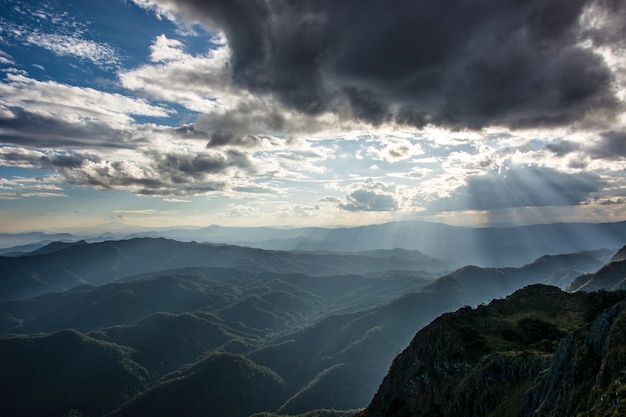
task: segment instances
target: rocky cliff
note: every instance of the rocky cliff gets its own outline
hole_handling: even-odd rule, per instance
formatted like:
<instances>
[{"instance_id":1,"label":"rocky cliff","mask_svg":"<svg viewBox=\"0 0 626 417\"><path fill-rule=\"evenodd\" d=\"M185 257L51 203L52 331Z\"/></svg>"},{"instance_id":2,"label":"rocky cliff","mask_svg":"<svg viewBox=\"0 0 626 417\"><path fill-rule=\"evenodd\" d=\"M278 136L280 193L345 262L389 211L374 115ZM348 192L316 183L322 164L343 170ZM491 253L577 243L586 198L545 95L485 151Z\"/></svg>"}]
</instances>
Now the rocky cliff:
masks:
<instances>
[{"instance_id":1,"label":"rocky cliff","mask_svg":"<svg viewBox=\"0 0 626 417\"><path fill-rule=\"evenodd\" d=\"M532 417L555 416L626 416L626 300L626 292L609 292L568 294L553 287L535 285L523 289L508 297L474 309L467 307L442 316L420 331L405 350L395 360L370 405L360 413L359 417L426 416L456 417L517 416Z\"/></svg>"},{"instance_id":2,"label":"rocky cliff","mask_svg":"<svg viewBox=\"0 0 626 417\"><path fill-rule=\"evenodd\" d=\"M535 380L531 389L526 392L523 398L523 416L541 417L596 416L626 416L626 302L623 301L608 309L589 325L567 335L556 351L547 369Z\"/></svg>"}]
</instances>

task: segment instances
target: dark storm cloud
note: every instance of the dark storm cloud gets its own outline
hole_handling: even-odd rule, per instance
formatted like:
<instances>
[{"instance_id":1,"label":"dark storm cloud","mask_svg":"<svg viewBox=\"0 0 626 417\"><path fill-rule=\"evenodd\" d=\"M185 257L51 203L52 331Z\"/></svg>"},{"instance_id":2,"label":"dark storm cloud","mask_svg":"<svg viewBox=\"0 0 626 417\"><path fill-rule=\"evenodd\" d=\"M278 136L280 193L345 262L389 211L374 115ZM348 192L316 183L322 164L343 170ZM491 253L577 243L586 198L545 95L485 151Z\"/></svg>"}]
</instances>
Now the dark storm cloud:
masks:
<instances>
[{"instance_id":1,"label":"dark storm cloud","mask_svg":"<svg viewBox=\"0 0 626 417\"><path fill-rule=\"evenodd\" d=\"M531 0L520 2L457 0L404 0L391 3L383 0L267 0L163 0L164 4L173 2L184 15L225 32L232 52L230 67L233 82L255 93L274 94L284 105L306 114L334 111L376 124L395 118L396 122L422 126L428 123L456 127L559 125L582 119L589 113L611 115L616 113L620 104L613 91L614 75L601 56L592 49L580 46L583 40L590 39L595 47L610 46L623 40L625 15L624 2L608 2L597 0ZM591 28L581 26L583 11L604 23Z\"/></svg>"},{"instance_id":2,"label":"dark storm cloud","mask_svg":"<svg viewBox=\"0 0 626 417\"><path fill-rule=\"evenodd\" d=\"M545 148L559 157L565 156L578 151L583 155L593 159L615 160L625 158L626 156L626 132L622 131L608 131L600 134L599 140L583 146L577 143L565 140L547 144Z\"/></svg>"},{"instance_id":3,"label":"dark storm cloud","mask_svg":"<svg viewBox=\"0 0 626 417\"><path fill-rule=\"evenodd\" d=\"M376 125L378 125L391 119L391 114L383 102L372 92L366 89L358 89L354 87L346 87L342 90L349 102L354 114L357 118L367 120Z\"/></svg>"},{"instance_id":4,"label":"dark storm cloud","mask_svg":"<svg viewBox=\"0 0 626 417\"><path fill-rule=\"evenodd\" d=\"M347 203L339 205L339 208L347 211L351 211L355 212L360 211L394 211L398 209L398 204L393 196L386 194L381 194L371 190L360 189L353 192L347 196Z\"/></svg>"},{"instance_id":5,"label":"dark storm cloud","mask_svg":"<svg viewBox=\"0 0 626 417\"><path fill-rule=\"evenodd\" d=\"M538 166L514 166L502 172L493 171L487 174L468 177L466 185L455 190L452 196L435 202L429 208L437 210L490 210L519 207L564 206L577 205L585 201L592 193L600 191L603 185L601 178L595 173L585 172L574 174L564 173L551 168Z\"/></svg>"},{"instance_id":6,"label":"dark storm cloud","mask_svg":"<svg viewBox=\"0 0 626 417\"><path fill-rule=\"evenodd\" d=\"M604 159L612 160L621 159L626 157L626 132L609 131L602 134L600 142L592 147L591 148L588 153L591 158Z\"/></svg>"},{"instance_id":7,"label":"dark storm cloud","mask_svg":"<svg viewBox=\"0 0 626 417\"><path fill-rule=\"evenodd\" d=\"M561 157L567 155L580 149L581 146L577 143L571 141L565 140L559 140L561 141L546 144L545 148L557 156Z\"/></svg>"},{"instance_id":8,"label":"dark storm cloud","mask_svg":"<svg viewBox=\"0 0 626 417\"><path fill-rule=\"evenodd\" d=\"M290 133L289 129L306 130L311 121L302 117L299 123L289 123L285 120L285 116L273 106L261 100L241 101L235 108L224 112L205 114L199 116L193 126L186 126L187 131L192 131L199 138L205 137L208 139L207 148L212 148L229 146L249 148L258 146L265 141L271 141L268 135L259 135L258 132L265 132L269 135Z\"/></svg>"},{"instance_id":9,"label":"dark storm cloud","mask_svg":"<svg viewBox=\"0 0 626 417\"><path fill-rule=\"evenodd\" d=\"M154 153L151 155L153 160L152 165L152 169L160 174L161 178L168 178L172 183L177 184L188 182L190 179L201 180L207 175L225 173L228 169L235 168L240 169L249 173L253 173L255 169L253 164L246 153L235 150L228 150L223 153L197 154L188 154L178 153L162 154Z\"/></svg>"}]
</instances>

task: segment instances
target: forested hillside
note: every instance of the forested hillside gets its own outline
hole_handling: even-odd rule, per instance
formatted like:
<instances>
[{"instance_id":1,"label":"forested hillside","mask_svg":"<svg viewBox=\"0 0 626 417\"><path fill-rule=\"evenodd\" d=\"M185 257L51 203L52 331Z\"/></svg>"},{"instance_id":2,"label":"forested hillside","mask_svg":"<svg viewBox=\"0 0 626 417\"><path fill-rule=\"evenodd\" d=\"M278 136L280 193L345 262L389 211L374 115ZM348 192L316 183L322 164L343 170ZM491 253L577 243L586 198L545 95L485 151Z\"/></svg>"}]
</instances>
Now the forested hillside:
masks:
<instances>
[{"instance_id":1,"label":"forested hillside","mask_svg":"<svg viewBox=\"0 0 626 417\"><path fill-rule=\"evenodd\" d=\"M238 247L188 244L160 239L140 239L102 244L60 244L16 258L0 258L4 262L22 266L15 274L3 275L11 283L54 281L60 277L73 276L79 285L0 303L0 375L4 385L0 411L15 416L133 416L178 415L247 416L257 413L276 413L281 415L340 416L345 413L328 410L357 410L369 404L397 354L404 350L418 331L442 314L467 306L477 306L506 296L527 285L560 282L564 287L578 276L601 271L609 256L601 251L542 257L524 267L493 268L463 267L435 278L437 268L453 265L412 252L394 250L347 254L264 251ZM461 340L471 341L472 359L480 360L484 353L530 350L549 356L566 333L582 325L592 310L596 315L606 304L602 296L594 310L581 300L585 297L563 293L552 287L531 287L527 300L543 300L544 312L517 311L510 300L492 302L507 311L479 326L471 320L481 316L468 307L457 314L470 324L460 330ZM441 360L456 353L440 350ZM496 307L479 307L478 312L491 311ZM350 269L361 271L348 274L338 273ZM562 307L576 312L561 314ZM39 274L47 264L51 269ZM312 274L300 272L310 267Z\"/></svg>"}]
</instances>

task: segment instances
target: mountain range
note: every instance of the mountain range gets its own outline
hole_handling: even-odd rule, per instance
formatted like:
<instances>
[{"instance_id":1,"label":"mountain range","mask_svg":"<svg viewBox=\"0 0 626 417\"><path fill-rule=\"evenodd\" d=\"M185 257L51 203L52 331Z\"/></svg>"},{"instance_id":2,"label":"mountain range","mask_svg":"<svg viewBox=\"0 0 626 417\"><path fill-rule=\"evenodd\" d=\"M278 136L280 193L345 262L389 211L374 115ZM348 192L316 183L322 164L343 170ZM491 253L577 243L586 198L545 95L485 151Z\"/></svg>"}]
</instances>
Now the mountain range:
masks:
<instances>
[{"instance_id":1,"label":"mountain range","mask_svg":"<svg viewBox=\"0 0 626 417\"><path fill-rule=\"evenodd\" d=\"M52 243L31 253L20 256L0 256L0 269L2 276L0 283L0 301L23 298L47 292L63 290L84 284L99 285L132 275L171 269L198 266L233 268L255 271L263 271L303 273L314 276L340 274L363 274L394 270L418 272L427 277L433 277L453 269L457 265L451 262L432 258L415 251L397 249L390 251L372 251L356 253L273 251L229 245L189 242L181 242L163 238L135 238L126 240L89 243L82 241L71 243Z\"/></svg>"},{"instance_id":2,"label":"mountain range","mask_svg":"<svg viewBox=\"0 0 626 417\"><path fill-rule=\"evenodd\" d=\"M401 221L364 226L331 228L306 227L298 228L244 227L224 227L215 225L203 228L138 229L130 230L126 227L114 233L108 232L103 234L79 233L73 235L65 233L50 234L38 233L16 234L0 234L0 255L19 255L30 252L53 241L75 242L84 239L90 243L146 237L162 237L185 242L206 242L284 251L314 251L355 252L399 248L411 251L415 250L434 258L454 261L459 266L470 264L474 265L499 267L524 265L543 255L554 255L606 248L616 250L623 246L626 233L626 222L602 223L561 223L498 227L464 227L419 221Z\"/></svg>"},{"instance_id":3,"label":"mountain range","mask_svg":"<svg viewBox=\"0 0 626 417\"><path fill-rule=\"evenodd\" d=\"M419 252L396 249L346 253L262 250L231 245L182 242L160 238L136 238L118 241L53 243L21 256L0 257L4 298L0 305L0 415L31 416L244 416L294 415L344 417L358 413L372 415L416 415L403 385L413 374L428 375L436 384L429 388L443 394L462 386L454 393L470 399L498 369L518 375L513 390L524 398L524 410L537 409L551 396L522 377L552 370L557 353L568 337L575 337L569 346L579 346L586 337L603 338L587 329L604 316L602 312L625 297L618 290L626 274L626 251L594 250L567 254L542 256L521 267L480 267L435 259ZM492 386L488 400L456 404L446 416L470 406L485 411L499 394ZM419 363L441 369L460 361L459 374L425 374ZM613 291L596 293L568 293L583 282L587 287ZM426 348L435 356L419 361L407 353ZM604 364L602 353L594 363ZM595 392L603 387L583 387ZM444 385L459 380L466 384ZM541 384L556 384L547 378Z\"/></svg>"},{"instance_id":4,"label":"mountain range","mask_svg":"<svg viewBox=\"0 0 626 417\"><path fill-rule=\"evenodd\" d=\"M623 248L617 252L605 266L598 271L582 275L571 282L567 287L568 291L592 291L602 289L618 290L619 289L626 289L626 248Z\"/></svg>"},{"instance_id":5,"label":"mountain range","mask_svg":"<svg viewBox=\"0 0 626 417\"><path fill-rule=\"evenodd\" d=\"M623 246L626 233L626 222L606 223L561 223L529 225L510 227L464 227L417 221L403 221L347 228L308 228L289 230L275 230L270 233L265 229L249 228L227 228L213 226L202 231L211 241L218 241L259 248L281 250L304 250L357 251L400 248L419 251L434 258L453 260L459 264L498 267L524 265L543 255L549 254L553 255L605 248L616 250ZM185 234L178 230L179 236L174 238L182 238Z\"/></svg>"}]
</instances>

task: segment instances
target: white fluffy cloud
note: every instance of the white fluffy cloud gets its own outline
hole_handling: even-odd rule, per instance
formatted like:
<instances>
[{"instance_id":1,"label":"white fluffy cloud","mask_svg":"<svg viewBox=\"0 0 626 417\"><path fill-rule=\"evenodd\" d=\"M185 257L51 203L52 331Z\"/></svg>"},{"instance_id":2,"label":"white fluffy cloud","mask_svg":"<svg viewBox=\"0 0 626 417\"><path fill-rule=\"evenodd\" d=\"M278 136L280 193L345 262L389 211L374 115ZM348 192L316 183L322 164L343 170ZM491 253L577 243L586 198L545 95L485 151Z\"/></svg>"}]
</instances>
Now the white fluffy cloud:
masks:
<instances>
[{"instance_id":1,"label":"white fluffy cloud","mask_svg":"<svg viewBox=\"0 0 626 417\"><path fill-rule=\"evenodd\" d=\"M123 86L127 89L154 99L178 104L196 112L204 112L208 113L225 106L232 106L228 83L228 74L225 69L230 51L224 46L208 51L205 55L195 56L184 53L183 45L180 41L167 38L163 35L159 35L151 46L151 58L153 62L134 69L121 71L119 76Z\"/></svg>"},{"instance_id":2,"label":"white fluffy cloud","mask_svg":"<svg viewBox=\"0 0 626 417\"><path fill-rule=\"evenodd\" d=\"M121 129L127 128L134 121L133 116L168 117L173 111L163 107L153 105L143 99L130 97L119 94L106 93L92 88L70 86L52 81L39 81L23 75L7 74L4 82L0 84L0 105L9 110L15 108L20 109L24 112L60 121L79 124L102 123L114 128Z\"/></svg>"}]
</instances>

